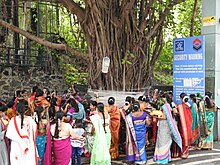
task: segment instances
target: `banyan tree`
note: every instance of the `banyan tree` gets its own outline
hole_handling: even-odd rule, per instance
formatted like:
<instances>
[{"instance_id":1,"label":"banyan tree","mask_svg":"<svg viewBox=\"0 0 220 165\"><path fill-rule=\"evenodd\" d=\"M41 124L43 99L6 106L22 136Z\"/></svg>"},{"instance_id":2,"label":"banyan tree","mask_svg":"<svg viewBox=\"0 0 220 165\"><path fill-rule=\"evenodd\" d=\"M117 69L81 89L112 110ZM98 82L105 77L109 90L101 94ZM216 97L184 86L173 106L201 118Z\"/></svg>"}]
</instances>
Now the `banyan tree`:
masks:
<instances>
[{"instance_id":1,"label":"banyan tree","mask_svg":"<svg viewBox=\"0 0 220 165\"><path fill-rule=\"evenodd\" d=\"M69 52L76 58L82 62L86 67L88 74L88 84L95 89L126 90L139 89L149 84L153 75L153 67L159 56L163 48L163 43L165 34L164 29L169 23L169 19L174 6L182 2L184 0L83 0L39 0L42 2L56 3L67 8L70 13L76 17L86 41L86 51L82 52L76 47L70 47L64 43L51 43L40 36L36 36L32 33L28 32L12 23L12 24L1 18L0 21L0 26L5 27L13 31L22 35L27 38L47 47L59 50L63 50ZM110 64L108 73L102 73L102 61L104 57L110 57ZM19 0L12 0L15 2ZM36 0L31 2L36 2Z\"/></svg>"}]
</instances>

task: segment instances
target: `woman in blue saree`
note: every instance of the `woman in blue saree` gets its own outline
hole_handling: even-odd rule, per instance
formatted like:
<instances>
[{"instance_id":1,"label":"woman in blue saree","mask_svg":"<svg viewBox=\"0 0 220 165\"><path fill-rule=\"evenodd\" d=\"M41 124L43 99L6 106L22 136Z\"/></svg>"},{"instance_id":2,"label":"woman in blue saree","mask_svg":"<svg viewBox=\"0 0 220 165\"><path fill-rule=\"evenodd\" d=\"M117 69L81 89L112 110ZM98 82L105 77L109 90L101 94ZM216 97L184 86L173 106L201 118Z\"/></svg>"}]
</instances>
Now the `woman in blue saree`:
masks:
<instances>
[{"instance_id":1,"label":"woman in blue saree","mask_svg":"<svg viewBox=\"0 0 220 165\"><path fill-rule=\"evenodd\" d=\"M47 138L46 140L47 133L46 135L47 129L48 124L49 124L47 119L43 119L43 114L45 110L44 109L42 106L37 106L35 109L34 114L34 118L37 125L38 130L38 134L36 138L36 144L38 152L39 157L40 159L38 161L38 165L39 165L43 164L43 160L46 146L46 142Z\"/></svg>"},{"instance_id":2,"label":"woman in blue saree","mask_svg":"<svg viewBox=\"0 0 220 165\"><path fill-rule=\"evenodd\" d=\"M127 132L126 147L126 152L127 160L130 161L134 162L137 164L146 164L147 160L146 149L145 150L146 140L146 125L148 125L150 124L150 120L146 112L141 111L140 108L140 104L137 102L136 101L133 105L133 112L127 115L125 118Z\"/></svg>"},{"instance_id":3,"label":"woman in blue saree","mask_svg":"<svg viewBox=\"0 0 220 165\"><path fill-rule=\"evenodd\" d=\"M158 124L158 128L156 144L155 149L154 157L154 161L161 164L168 164L171 160L171 154L170 150L172 142L173 139L179 147L182 148L182 140L176 124L172 116L171 112L171 108L172 100L168 94L166 93L165 92L162 96L164 103L164 104L161 108L163 112L163 115L157 116L159 121Z\"/></svg>"}]
</instances>

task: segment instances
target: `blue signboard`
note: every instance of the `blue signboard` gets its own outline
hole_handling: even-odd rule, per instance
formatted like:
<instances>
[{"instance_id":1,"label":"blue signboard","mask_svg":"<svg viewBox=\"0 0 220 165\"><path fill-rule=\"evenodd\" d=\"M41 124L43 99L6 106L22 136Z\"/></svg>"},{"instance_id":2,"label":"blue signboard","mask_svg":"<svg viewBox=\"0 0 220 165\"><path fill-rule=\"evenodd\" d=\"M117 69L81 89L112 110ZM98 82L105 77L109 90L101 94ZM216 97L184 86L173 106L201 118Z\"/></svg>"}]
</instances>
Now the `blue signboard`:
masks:
<instances>
[{"instance_id":1,"label":"blue signboard","mask_svg":"<svg viewBox=\"0 0 220 165\"><path fill-rule=\"evenodd\" d=\"M180 99L179 97L181 93L185 93L188 94L186 95L199 93L204 96L205 88L205 55L204 57L205 51L205 40L204 36L196 36L198 37L194 37L182 38L174 39L173 48L173 87L174 101L178 104L180 103Z\"/></svg>"}]
</instances>

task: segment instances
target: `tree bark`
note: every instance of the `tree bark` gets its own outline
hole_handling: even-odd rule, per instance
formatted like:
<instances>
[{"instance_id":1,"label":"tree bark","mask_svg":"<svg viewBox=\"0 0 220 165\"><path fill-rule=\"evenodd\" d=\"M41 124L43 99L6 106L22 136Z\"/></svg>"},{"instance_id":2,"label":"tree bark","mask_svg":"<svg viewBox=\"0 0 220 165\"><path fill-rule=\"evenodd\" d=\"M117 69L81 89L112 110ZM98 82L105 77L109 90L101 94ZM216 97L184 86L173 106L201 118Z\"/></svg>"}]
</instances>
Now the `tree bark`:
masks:
<instances>
[{"instance_id":1,"label":"tree bark","mask_svg":"<svg viewBox=\"0 0 220 165\"><path fill-rule=\"evenodd\" d=\"M105 89L106 86L111 86L105 82L114 82L113 88L116 90L139 90L148 84L153 72L153 66L161 53L163 46L163 26L165 23L167 16L175 5L183 1L181 0L171 1L162 8L158 14L156 9L152 8L152 4L156 3L160 4L159 1L140 1L143 3L139 6L137 5L137 1L122 1L121 5L112 0L87 0L85 2L86 18L82 27L86 37L88 46L90 63L89 70L89 83L92 88L101 89L99 88ZM104 76L105 80L101 81L102 77L101 68L102 60L105 55L109 57L111 62L108 75ZM144 18L139 19L137 16L140 11L143 13ZM124 64L120 63L124 60Z\"/></svg>"}]
</instances>

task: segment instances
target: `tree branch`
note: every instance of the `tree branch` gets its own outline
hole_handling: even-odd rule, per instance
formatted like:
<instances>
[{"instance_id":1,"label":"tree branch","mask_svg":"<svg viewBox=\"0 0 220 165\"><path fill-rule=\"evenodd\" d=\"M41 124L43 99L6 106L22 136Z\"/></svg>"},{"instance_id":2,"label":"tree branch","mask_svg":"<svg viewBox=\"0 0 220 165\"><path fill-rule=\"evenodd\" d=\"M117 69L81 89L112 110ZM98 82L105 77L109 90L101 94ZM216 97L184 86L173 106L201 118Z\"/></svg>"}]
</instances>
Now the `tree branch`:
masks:
<instances>
[{"instance_id":1,"label":"tree branch","mask_svg":"<svg viewBox=\"0 0 220 165\"><path fill-rule=\"evenodd\" d=\"M84 21L85 17L85 9L81 7L80 6L80 5L72 0L41 0L41 2L59 3L64 5L71 13L76 15L80 23L82 23ZM31 0L34 1L38 2L38 0ZM22 0L25 1L29 1L27 0Z\"/></svg>"},{"instance_id":2,"label":"tree branch","mask_svg":"<svg viewBox=\"0 0 220 165\"><path fill-rule=\"evenodd\" d=\"M198 0L194 0L194 5L192 13L191 23L190 30L190 36L193 36L194 34L194 29L195 19L197 12L197 8Z\"/></svg>"},{"instance_id":3,"label":"tree branch","mask_svg":"<svg viewBox=\"0 0 220 165\"><path fill-rule=\"evenodd\" d=\"M151 5L153 4L154 0L151 0L147 3L146 4L145 9L142 14L142 16L139 22L139 28L142 33L146 27L147 19L146 20L147 16L151 13L149 12L152 12Z\"/></svg>"},{"instance_id":4,"label":"tree branch","mask_svg":"<svg viewBox=\"0 0 220 165\"><path fill-rule=\"evenodd\" d=\"M146 40L150 40L150 39L155 33L162 24L173 7L174 6L184 1L182 0L176 0L174 1L169 4L168 5L164 10L163 14L161 15L159 20L148 33L146 38L148 39Z\"/></svg>"},{"instance_id":5,"label":"tree branch","mask_svg":"<svg viewBox=\"0 0 220 165\"><path fill-rule=\"evenodd\" d=\"M40 44L45 46L46 47L59 50L63 50L72 53L70 54L74 54L75 57L79 59L88 60L87 56L79 51L72 48L65 44L59 44L50 42L42 38L36 36L19 28L20 27L17 27L6 22L1 19L0 20L0 26L6 27L6 28L10 29L10 30L20 34L31 40L36 42Z\"/></svg>"},{"instance_id":6,"label":"tree branch","mask_svg":"<svg viewBox=\"0 0 220 165\"><path fill-rule=\"evenodd\" d=\"M78 4L72 0L57 0L60 1L68 10L69 8L69 10L71 13L76 15L80 23L84 23L83 22L85 18L85 9L84 9Z\"/></svg>"}]
</instances>

